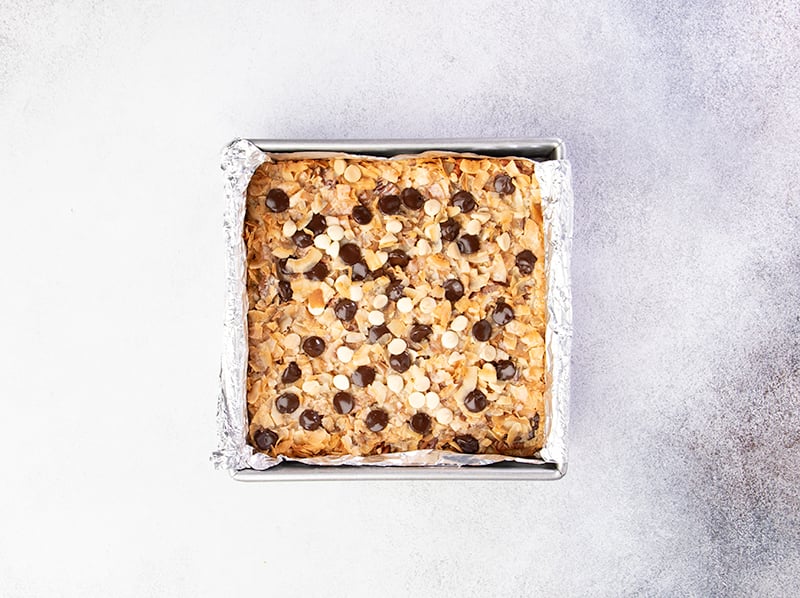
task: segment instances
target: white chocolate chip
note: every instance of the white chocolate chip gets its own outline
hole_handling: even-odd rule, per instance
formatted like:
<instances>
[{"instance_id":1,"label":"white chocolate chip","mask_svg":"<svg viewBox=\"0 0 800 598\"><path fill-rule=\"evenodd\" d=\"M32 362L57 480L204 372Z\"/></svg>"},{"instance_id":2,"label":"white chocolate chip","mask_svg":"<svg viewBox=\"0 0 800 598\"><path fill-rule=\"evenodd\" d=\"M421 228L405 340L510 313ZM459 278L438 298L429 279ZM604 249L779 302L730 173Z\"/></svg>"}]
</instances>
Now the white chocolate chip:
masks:
<instances>
[{"instance_id":1,"label":"white chocolate chip","mask_svg":"<svg viewBox=\"0 0 800 598\"><path fill-rule=\"evenodd\" d=\"M344 173L347 166L345 160L339 158L334 160L333 164L333 168L336 175L340 176Z\"/></svg>"},{"instance_id":2,"label":"white chocolate chip","mask_svg":"<svg viewBox=\"0 0 800 598\"><path fill-rule=\"evenodd\" d=\"M388 303L388 297L383 294L378 294L373 300L373 304L372 304L375 309L383 309Z\"/></svg>"},{"instance_id":3,"label":"white chocolate chip","mask_svg":"<svg viewBox=\"0 0 800 598\"><path fill-rule=\"evenodd\" d=\"M427 216L433 217L437 215L440 211L442 206L438 200L434 199L430 199L425 202L423 210Z\"/></svg>"},{"instance_id":4,"label":"white chocolate chip","mask_svg":"<svg viewBox=\"0 0 800 598\"><path fill-rule=\"evenodd\" d=\"M360 168L354 164L349 164L344 171L344 176L345 180L351 183L354 183L360 180L362 175Z\"/></svg>"},{"instance_id":5,"label":"white chocolate chip","mask_svg":"<svg viewBox=\"0 0 800 598\"><path fill-rule=\"evenodd\" d=\"M368 313L368 320L370 324L375 326L379 325L384 324L385 318L383 312L377 310L373 310Z\"/></svg>"},{"instance_id":6,"label":"white chocolate chip","mask_svg":"<svg viewBox=\"0 0 800 598\"><path fill-rule=\"evenodd\" d=\"M344 345L337 348L337 356L339 360L343 363L349 363L353 357L354 351L350 348Z\"/></svg>"},{"instance_id":7,"label":"white chocolate chip","mask_svg":"<svg viewBox=\"0 0 800 598\"><path fill-rule=\"evenodd\" d=\"M386 378L387 385L390 390L395 393L399 393L404 388L404 382L402 376L395 374L389 374Z\"/></svg>"},{"instance_id":8,"label":"white chocolate chip","mask_svg":"<svg viewBox=\"0 0 800 598\"><path fill-rule=\"evenodd\" d=\"M425 398L426 403L426 407L431 410L435 409L440 403L440 399L439 395L435 392L431 391L426 393Z\"/></svg>"},{"instance_id":9,"label":"white chocolate chip","mask_svg":"<svg viewBox=\"0 0 800 598\"><path fill-rule=\"evenodd\" d=\"M328 227L326 233L331 240L336 241L341 241L344 237L344 229L340 225L336 224Z\"/></svg>"},{"instance_id":10,"label":"white chocolate chip","mask_svg":"<svg viewBox=\"0 0 800 598\"><path fill-rule=\"evenodd\" d=\"M458 315L451 323L450 326L451 330L458 332L462 332L466 329L468 324L468 320L466 316L462 315Z\"/></svg>"},{"instance_id":11,"label":"white chocolate chip","mask_svg":"<svg viewBox=\"0 0 800 598\"><path fill-rule=\"evenodd\" d=\"M394 355L398 355L404 352L407 346L406 342L402 339L398 338L394 338L388 345L388 350L390 354Z\"/></svg>"},{"instance_id":12,"label":"white chocolate chip","mask_svg":"<svg viewBox=\"0 0 800 598\"><path fill-rule=\"evenodd\" d=\"M445 425L449 424L453 418L453 412L446 407L442 407L436 411L435 417L438 423Z\"/></svg>"},{"instance_id":13,"label":"white chocolate chip","mask_svg":"<svg viewBox=\"0 0 800 598\"><path fill-rule=\"evenodd\" d=\"M481 348L479 354L480 358L486 361L494 361L498 355L494 346L488 344L484 344Z\"/></svg>"},{"instance_id":14,"label":"white chocolate chip","mask_svg":"<svg viewBox=\"0 0 800 598\"><path fill-rule=\"evenodd\" d=\"M396 219L391 219L386 222L385 227L388 232L394 234L400 233L403 228L402 222Z\"/></svg>"},{"instance_id":15,"label":"white chocolate chip","mask_svg":"<svg viewBox=\"0 0 800 598\"><path fill-rule=\"evenodd\" d=\"M417 253L422 256L431 254L431 248L430 244L426 239L420 238L416 244Z\"/></svg>"},{"instance_id":16,"label":"white chocolate chip","mask_svg":"<svg viewBox=\"0 0 800 598\"><path fill-rule=\"evenodd\" d=\"M430 389L431 383L428 377L424 375L420 377L413 380L413 386L416 391L425 392Z\"/></svg>"},{"instance_id":17,"label":"white chocolate chip","mask_svg":"<svg viewBox=\"0 0 800 598\"><path fill-rule=\"evenodd\" d=\"M397 309L402 313L410 313L413 309L413 303L411 299L407 297L401 297L397 302Z\"/></svg>"},{"instance_id":18,"label":"white chocolate chip","mask_svg":"<svg viewBox=\"0 0 800 598\"><path fill-rule=\"evenodd\" d=\"M340 374L338 374L333 377L333 384L337 389L342 390L348 390L350 386L350 382L347 376Z\"/></svg>"},{"instance_id":19,"label":"white chocolate chip","mask_svg":"<svg viewBox=\"0 0 800 598\"><path fill-rule=\"evenodd\" d=\"M323 250L327 249L331 242L331 239L326 234L322 233L323 234L317 235L314 239L314 246L318 248Z\"/></svg>"},{"instance_id":20,"label":"white chocolate chip","mask_svg":"<svg viewBox=\"0 0 800 598\"><path fill-rule=\"evenodd\" d=\"M411 407L418 409L425 405L425 396L420 392L411 392L408 397L408 402Z\"/></svg>"},{"instance_id":21,"label":"white chocolate chip","mask_svg":"<svg viewBox=\"0 0 800 598\"><path fill-rule=\"evenodd\" d=\"M363 288L359 285L354 285L350 287L350 299L357 302L363 299Z\"/></svg>"},{"instance_id":22,"label":"white chocolate chip","mask_svg":"<svg viewBox=\"0 0 800 598\"><path fill-rule=\"evenodd\" d=\"M447 349L452 349L458 346L459 340L458 336L455 332L448 330L442 335L441 340L442 346Z\"/></svg>"},{"instance_id":23,"label":"white chocolate chip","mask_svg":"<svg viewBox=\"0 0 800 598\"><path fill-rule=\"evenodd\" d=\"M503 232L502 234L497 237L496 242L499 248L503 251L507 251L510 247L510 237L507 232Z\"/></svg>"},{"instance_id":24,"label":"white chocolate chip","mask_svg":"<svg viewBox=\"0 0 800 598\"><path fill-rule=\"evenodd\" d=\"M290 350L295 350L299 347L301 340L300 336L295 333L290 333L285 336L283 340L284 347Z\"/></svg>"},{"instance_id":25,"label":"white chocolate chip","mask_svg":"<svg viewBox=\"0 0 800 598\"><path fill-rule=\"evenodd\" d=\"M282 230L284 237L290 238L294 235L297 230L296 224L291 220L289 220L284 223Z\"/></svg>"},{"instance_id":26,"label":"white chocolate chip","mask_svg":"<svg viewBox=\"0 0 800 598\"><path fill-rule=\"evenodd\" d=\"M327 255L334 259L339 255L340 245L338 241L332 241L325 251Z\"/></svg>"},{"instance_id":27,"label":"white chocolate chip","mask_svg":"<svg viewBox=\"0 0 800 598\"><path fill-rule=\"evenodd\" d=\"M419 306L420 311L427 314L431 313L435 310L436 306L436 301L431 297L425 297L420 301Z\"/></svg>"}]
</instances>

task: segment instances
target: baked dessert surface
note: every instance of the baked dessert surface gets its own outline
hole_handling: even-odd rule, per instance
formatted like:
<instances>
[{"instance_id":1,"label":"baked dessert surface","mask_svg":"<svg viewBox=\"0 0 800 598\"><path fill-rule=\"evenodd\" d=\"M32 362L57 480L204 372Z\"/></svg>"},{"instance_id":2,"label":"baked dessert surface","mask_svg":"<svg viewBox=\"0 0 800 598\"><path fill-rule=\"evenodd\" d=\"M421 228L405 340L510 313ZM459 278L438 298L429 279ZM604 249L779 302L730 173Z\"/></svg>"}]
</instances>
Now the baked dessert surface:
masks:
<instances>
[{"instance_id":1,"label":"baked dessert surface","mask_svg":"<svg viewBox=\"0 0 800 598\"><path fill-rule=\"evenodd\" d=\"M250 444L271 456L364 455L432 448L462 452L532 456L543 445L545 372L545 276L540 194L531 162L525 160L421 157L396 160L336 159L280 160L261 164L249 183L244 230L247 252L249 359L247 381Z\"/></svg>"}]
</instances>

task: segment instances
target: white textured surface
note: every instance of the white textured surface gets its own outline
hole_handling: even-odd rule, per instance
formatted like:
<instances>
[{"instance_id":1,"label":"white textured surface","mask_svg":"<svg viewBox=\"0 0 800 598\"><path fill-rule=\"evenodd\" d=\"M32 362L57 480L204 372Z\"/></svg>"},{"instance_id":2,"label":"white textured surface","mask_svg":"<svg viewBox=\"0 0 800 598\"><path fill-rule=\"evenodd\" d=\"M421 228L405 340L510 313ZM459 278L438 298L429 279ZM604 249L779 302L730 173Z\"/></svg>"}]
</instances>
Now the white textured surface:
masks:
<instances>
[{"instance_id":1,"label":"white textured surface","mask_svg":"<svg viewBox=\"0 0 800 598\"><path fill-rule=\"evenodd\" d=\"M4 291L0 300L0 401L0 596L116 596L321 595L334 583L347 595L565 596L674 595L797 595L800 591L800 346L800 183L800 13L796 2L689 3L628 2L544 3L275 3L232 10L226 3L58 3L7 0L0 12L0 260ZM220 148L235 135L274 137L394 137L557 135L566 139L573 163L576 204L574 268L575 324L570 472L563 481L547 484L415 483L238 485L210 468L223 295Z\"/></svg>"}]
</instances>

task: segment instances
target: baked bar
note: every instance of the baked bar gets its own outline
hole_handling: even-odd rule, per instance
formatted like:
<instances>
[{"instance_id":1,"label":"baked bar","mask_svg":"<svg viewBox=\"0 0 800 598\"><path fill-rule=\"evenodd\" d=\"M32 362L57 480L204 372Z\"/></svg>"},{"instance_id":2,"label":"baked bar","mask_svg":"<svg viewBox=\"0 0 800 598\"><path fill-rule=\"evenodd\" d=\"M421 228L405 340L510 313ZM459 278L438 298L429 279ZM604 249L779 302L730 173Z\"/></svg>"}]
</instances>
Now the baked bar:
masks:
<instances>
[{"instance_id":1,"label":"baked bar","mask_svg":"<svg viewBox=\"0 0 800 598\"><path fill-rule=\"evenodd\" d=\"M278 159L260 165L249 183L244 231L247 251L249 362L247 381L250 444L271 456L364 455L432 448L462 452L531 456L543 446L545 371L545 273L540 196L533 163L528 160L426 156L404 159Z\"/></svg>"}]
</instances>

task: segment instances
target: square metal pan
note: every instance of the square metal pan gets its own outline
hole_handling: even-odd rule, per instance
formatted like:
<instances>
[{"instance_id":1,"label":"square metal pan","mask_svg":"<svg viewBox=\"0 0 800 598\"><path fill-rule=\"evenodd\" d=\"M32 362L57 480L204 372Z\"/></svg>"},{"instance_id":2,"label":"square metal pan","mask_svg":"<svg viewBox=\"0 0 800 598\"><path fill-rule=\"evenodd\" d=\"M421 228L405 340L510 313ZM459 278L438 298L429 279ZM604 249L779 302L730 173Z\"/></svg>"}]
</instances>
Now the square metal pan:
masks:
<instances>
[{"instance_id":1,"label":"square metal pan","mask_svg":"<svg viewBox=\"0 0 800 598\"><path fill-rule=\"evenodd\" d=\"M264 471L246 469L233 472L232 478L241 481L388 480L558 480L566 473L566 464L539 463L529 464L508 461L485 466L446 466L424 467L380 466L317 466L287 461ZM264 152L274 153L320 151L339 152L380 157L417 153L434 150L478 154L496 157L516 156L537 161L566 159L566 150L563 141L556 138L517 138L513 139L481 139L349 140L286 140L252 139L248 140Z\"/></svg>"}]
</instances>

